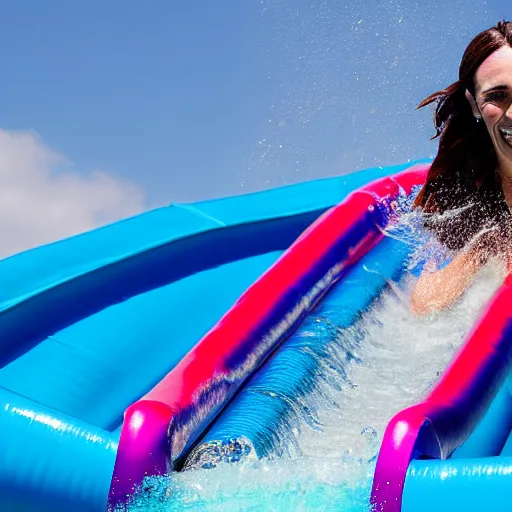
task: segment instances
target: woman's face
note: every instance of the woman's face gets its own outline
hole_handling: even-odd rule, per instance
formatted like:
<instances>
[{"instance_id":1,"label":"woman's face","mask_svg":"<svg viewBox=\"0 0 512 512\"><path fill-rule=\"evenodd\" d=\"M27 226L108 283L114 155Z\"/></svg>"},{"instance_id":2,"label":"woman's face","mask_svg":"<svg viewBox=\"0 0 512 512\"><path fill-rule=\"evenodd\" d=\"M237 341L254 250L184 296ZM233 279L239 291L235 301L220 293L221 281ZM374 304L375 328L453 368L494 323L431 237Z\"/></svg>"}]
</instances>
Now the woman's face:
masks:
<instances>
[{"instance_id":1,"label":"woman's face","mask_svg":"<svg viewBox=\"0 0 512 512\"><path fill-rule=\"evenodd\" d=\"M497 154L500 170L512 176L512 48L507 46L495 52L484 61L475 74L475 96L477 111L473 104L473 109L476 115L481 117L487 128Z\"/></svg>"}]
</instances>

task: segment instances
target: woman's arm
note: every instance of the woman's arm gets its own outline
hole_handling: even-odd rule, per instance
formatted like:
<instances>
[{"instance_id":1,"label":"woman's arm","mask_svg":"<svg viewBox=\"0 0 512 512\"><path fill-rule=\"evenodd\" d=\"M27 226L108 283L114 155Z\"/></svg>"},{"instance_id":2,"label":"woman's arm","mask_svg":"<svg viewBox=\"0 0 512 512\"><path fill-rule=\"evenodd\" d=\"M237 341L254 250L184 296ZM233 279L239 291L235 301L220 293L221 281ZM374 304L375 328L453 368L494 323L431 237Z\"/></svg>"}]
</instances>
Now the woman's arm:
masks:
<instances>
[{"instance_id":1,"label":"woman's arm","mask_svg":"<svg viewBox=\"0 0 512 512\"><path fill-rule=\"evenodd\" d=\"M414 315L425 315L445 308L453 304L465 291L483 264L483 260L478 255L479 250L472 249L463 252L456 256L450 263L440 270L433 272L426 271L422 273L416 284L411 297L411 310Z\"/></svg>"},{"instance_id":2,"label":"woman's arm","mask_svg":"<svg viewBox=\"0 0 512 512\"><path fill-rule=\"evenodd\" d=\"M504 258L508 252L508 245L503 237L503 233L496 227L481 230L473 239L451 262L442 269L432 272L427 270L423 272L416 284L411 297L411 313L418 315L425 315L445 308L456 302L469 286L477 273L490 258L496 255L500 255Z\"/></svg>"}]
</instances>

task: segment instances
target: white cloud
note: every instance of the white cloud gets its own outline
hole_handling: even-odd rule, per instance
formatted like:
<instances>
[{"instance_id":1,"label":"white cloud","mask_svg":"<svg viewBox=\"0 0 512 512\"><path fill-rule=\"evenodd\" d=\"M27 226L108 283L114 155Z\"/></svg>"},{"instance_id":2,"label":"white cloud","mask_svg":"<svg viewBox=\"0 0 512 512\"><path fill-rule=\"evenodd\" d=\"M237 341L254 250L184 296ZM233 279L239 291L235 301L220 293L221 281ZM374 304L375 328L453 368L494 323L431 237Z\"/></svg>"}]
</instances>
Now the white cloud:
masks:
<instances>
[{"instance_id":1,"label":"white cloud","mask_svg":"<svg viewBox=\"0 0 512 512\"><path fill-rule=\"evenodd\" d=\"M15 132L0 129L0 258L40 245L70 236L140 212L146 209L144 190L134 184L100 171L92 171L84 175L75 170L71 162L64 156L45 145L36 134L26 131Z\"/></svg>"}]
</instances>

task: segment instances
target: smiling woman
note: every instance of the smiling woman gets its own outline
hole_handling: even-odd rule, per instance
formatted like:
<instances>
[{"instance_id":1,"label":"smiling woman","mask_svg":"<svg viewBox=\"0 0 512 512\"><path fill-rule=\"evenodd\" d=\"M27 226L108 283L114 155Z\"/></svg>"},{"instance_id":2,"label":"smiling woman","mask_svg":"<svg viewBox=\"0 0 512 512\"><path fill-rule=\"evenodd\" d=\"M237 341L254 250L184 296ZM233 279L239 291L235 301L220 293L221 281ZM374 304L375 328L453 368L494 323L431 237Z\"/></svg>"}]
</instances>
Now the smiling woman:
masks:
<instances>
[{"instance_id":1,"label":"smiling woman","mask_svg":"<svg viewBox=\"0 0 512 512\"><path fill-rule=\"evenodd\" d=\"M491 257L499 256L501 261L508 264L510 259L507 248L512 237L511 223L512 191L512 22L502 21L495 26L478 34L471 42L464 53L459 70L459 80L445 89L426 98L418 108L437 102L433 123L440 138L439 150L429 172L426 183L418 195L415 204L426 214L425 223L443 244L455 253L451 262L440 270L430 266L420 277L412 294L412 310L419 314L428 313L449 306L461 296L478 271Z\"/></svg>"},{"instance_id":2,"label":"smiling woman","mask_svg":"<svg viewBox=\"0 0 512 512\"><path fill-rule=\"evenodd\" d=\"M498 162L498 168L502 177L508 176L509 180L512 175L512 164L509 153L512 146L512 119L507 115L512 103L512 47L504 46L489 57L475 73L475 88L473 93L466 91L466 96L472 107L473 114L478 121L484 120L495 149ZM509 203L511 194L509 182L503 182L503 190Z\"/></svg>"}]
</instances>

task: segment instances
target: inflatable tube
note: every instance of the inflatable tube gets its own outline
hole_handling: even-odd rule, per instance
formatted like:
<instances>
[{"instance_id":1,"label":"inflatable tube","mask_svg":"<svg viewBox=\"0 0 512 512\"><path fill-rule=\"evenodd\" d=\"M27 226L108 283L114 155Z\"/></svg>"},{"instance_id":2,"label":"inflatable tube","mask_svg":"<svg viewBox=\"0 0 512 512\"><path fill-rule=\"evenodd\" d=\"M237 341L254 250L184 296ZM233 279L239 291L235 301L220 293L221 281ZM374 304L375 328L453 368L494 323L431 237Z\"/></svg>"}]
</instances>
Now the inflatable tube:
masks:
<instances>
[{"instance_id":1,"label":"inflatable tube","mask_svg":"<svg viewBox=\"0 0 512 512\"><path fill-rule=\"evenodd\" d=\"M495 458L479 458L436 460L414 460L411 464L403 494L402 510L419 512L463 510L469 512L487 511L492 512L505 512L510 510L510 495L512 472L512 457L497 457Z\"/></svg>"}]
</instances>

